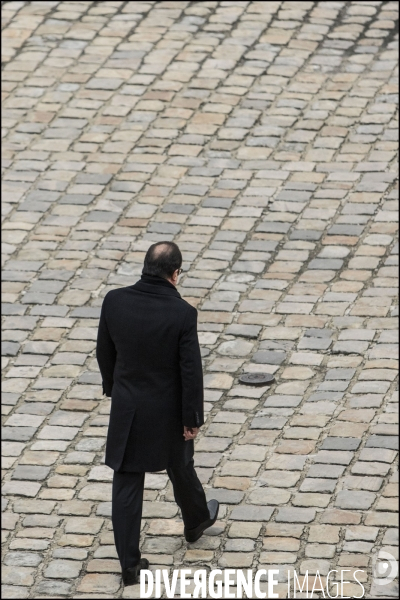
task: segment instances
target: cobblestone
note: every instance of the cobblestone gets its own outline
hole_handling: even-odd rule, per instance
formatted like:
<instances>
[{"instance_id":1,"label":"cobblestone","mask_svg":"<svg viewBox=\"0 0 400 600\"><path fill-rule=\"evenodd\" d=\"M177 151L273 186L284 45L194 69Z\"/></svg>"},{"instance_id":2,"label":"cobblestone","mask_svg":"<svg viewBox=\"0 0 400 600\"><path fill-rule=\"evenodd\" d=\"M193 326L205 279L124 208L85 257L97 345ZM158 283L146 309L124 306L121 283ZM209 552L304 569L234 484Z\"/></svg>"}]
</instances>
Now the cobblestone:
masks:
<instances>
[{"instance_id":1,"label":"cobblestone","mask_svg":"<svg viewBox=\"0 0 400 600\"><path fill-rule=\"evenodd\" d=\"M366 598L398 596L393 585L383 591L370 577L373 552L396 546L398 425L396 377L398 367L397 244L397 3L249 2L61 2L3 2L3 192L2 298L3 438L3 597L138 598L136 588L122 589L110 522L111 472L103 463L110 401L103 396L94 350L102 298L111 289L132 284L139 278L144 254L152 242L172 238L182 249L184 261L179 291L199 311L198 326L204 366L206 422L196 443L196 464L208 496L221 501L219 520L196 545L184 544L181 519L166 474L146 474L141 549L153 567L279 568L279 597L286 597L287 568L326 575L330 569L365 569ZM276 380L269 388L239 385L239 375L251 372L272 373ZM347 595L359 593L349 585Z\"/></svg>"}]
</instances>

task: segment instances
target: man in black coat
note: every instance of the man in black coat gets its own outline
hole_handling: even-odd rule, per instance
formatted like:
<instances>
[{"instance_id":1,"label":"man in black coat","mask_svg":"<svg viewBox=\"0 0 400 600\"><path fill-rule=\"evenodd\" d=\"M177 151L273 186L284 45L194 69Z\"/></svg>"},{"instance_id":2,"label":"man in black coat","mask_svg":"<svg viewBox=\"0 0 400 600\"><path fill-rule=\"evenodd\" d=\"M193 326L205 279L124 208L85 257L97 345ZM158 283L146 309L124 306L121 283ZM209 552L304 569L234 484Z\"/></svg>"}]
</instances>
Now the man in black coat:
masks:
<instances>
[{"instance_id":1,"label":"man in black coat","mask_svg":"<svg viewBox=\"0 0 400 600\"><path fill-rule=\"evenodd\" d=\"M111 397L111 410L106 449L105 464L114 470L112 497L112 518L116 548L121 564L124 584L129 585L137 582L140 570L148 568L149 562L141 557L139 546L145 472L167 471L173 485L175 499L181 510L186 540L193 543L217 520L219 502L212 500L207 504L204 491L194 469L194 439L204 422L203 407L203 376L200 350L197 333L197 310L181 298L176 288L181 271L182 255L177 245L172 242L159 242L151 246L146 254L141 279L134 285L109 291L104 298L99 325L96 354L103 382L103 393Z\"/></svg>"}]
</instances>

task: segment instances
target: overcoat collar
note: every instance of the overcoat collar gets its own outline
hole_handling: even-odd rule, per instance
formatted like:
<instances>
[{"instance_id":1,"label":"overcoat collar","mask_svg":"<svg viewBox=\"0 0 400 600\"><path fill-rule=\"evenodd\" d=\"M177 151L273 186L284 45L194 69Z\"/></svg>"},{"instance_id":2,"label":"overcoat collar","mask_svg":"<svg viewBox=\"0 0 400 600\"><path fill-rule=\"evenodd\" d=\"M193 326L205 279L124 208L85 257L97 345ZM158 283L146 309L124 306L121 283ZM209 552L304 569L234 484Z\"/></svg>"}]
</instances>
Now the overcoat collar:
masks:
<instances>
[{"instance_id":1,"label":"overcoat collar","mask_svg":"<svg viewBox=\"0 0 400 600\"><path fill-rule=\"evenodd\" d=\"M174 285L165 279L161 277L150 275L142 275L140 280L133 285L132 287L137 290L143 292L177 296L175 297L181 298L180 294Z\"/></svg>"}]
</instances>

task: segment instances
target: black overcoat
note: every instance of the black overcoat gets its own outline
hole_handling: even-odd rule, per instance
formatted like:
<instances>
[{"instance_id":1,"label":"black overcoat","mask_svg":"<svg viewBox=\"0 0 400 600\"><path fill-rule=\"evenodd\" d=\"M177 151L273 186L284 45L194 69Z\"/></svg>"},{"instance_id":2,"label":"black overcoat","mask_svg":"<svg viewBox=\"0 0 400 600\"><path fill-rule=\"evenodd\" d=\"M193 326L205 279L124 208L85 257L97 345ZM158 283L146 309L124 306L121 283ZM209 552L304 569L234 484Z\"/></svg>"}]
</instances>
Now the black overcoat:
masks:
<instances>
[{"instance_id":1,"label":"black overcoat","mask_svg":"<svg viewBox=\"0 0 400 600\"><path fill-rule=\"evenodd\" d=\"M203 376L200 350L197 333L197 310L183 299L173 284L160 277L142 275L141 280L131 286L109 291L103 301L98 332L96 354L103 382L103 393L111 397L111 410L106 449L105 464L116 471L155 472L180 463L186 464L193 455L193 441L184 441L183 426L199 427L204 423L203 402Z\"/></svg>"}]
</instances>

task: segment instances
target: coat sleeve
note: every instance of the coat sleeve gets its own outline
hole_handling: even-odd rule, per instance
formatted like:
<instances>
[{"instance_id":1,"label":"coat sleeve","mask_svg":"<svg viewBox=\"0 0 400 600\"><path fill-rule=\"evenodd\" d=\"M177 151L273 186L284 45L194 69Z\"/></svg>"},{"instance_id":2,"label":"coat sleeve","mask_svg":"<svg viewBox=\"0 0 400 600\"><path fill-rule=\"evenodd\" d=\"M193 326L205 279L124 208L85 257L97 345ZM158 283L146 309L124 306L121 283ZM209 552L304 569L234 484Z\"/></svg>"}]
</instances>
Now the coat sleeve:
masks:
<instances>
[{"instance_id":1,"label":"coat sleeve","mask_svg":"<svg viewBox=\"0 0 400 600\"><path fill-rule=\"evenodd\" d=\"M102 306L98 331L96 351L96 356L99 366L102 379L103 394L110 397L113 385L113 376L117 353L114 343L109 332L106 317L106 296Z\"/></svg>"},{"instance_id":2,"label":"coat sleeve","mask_svg":"<svg viewBox=\"0 0 400 600\"><path fill-rule=\"evenodd\" d=\"M191 307L186 316L181 336L179 349L182 391L182 415L183 425L190 427L199 427L204 424L204 406L203 375L200 349L197 332L197 310Z\"/></svg>"}]
</instances>

